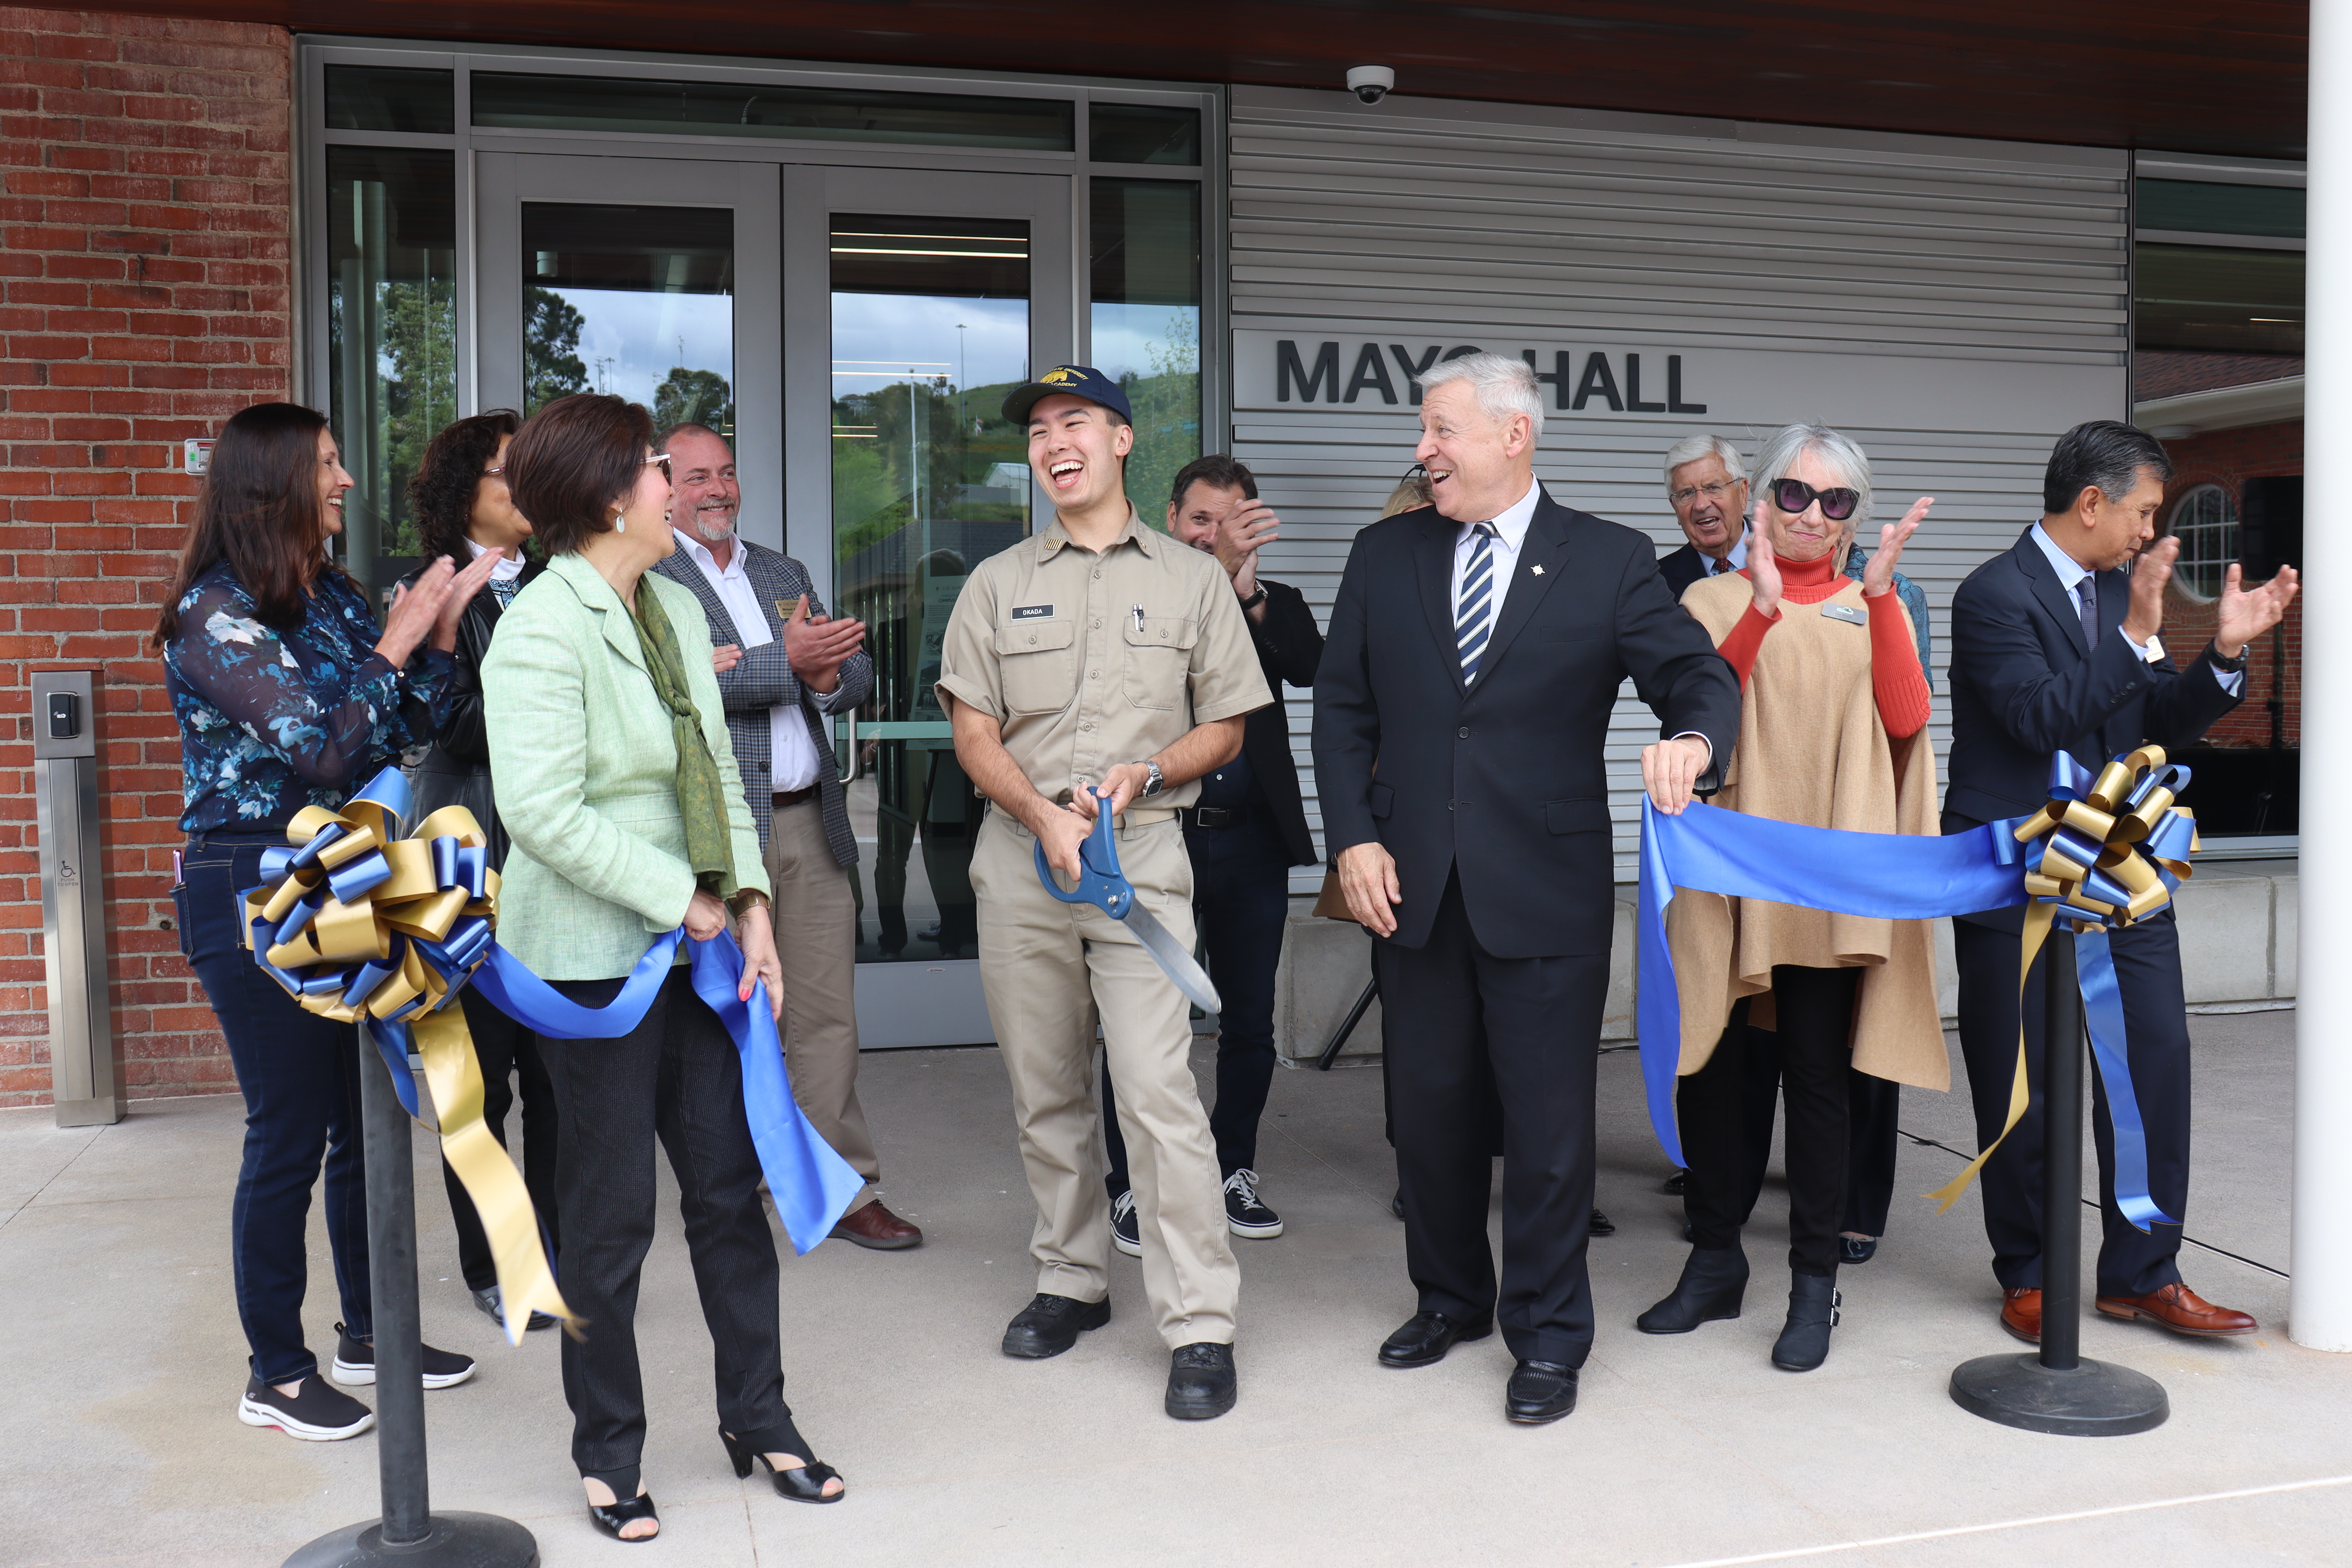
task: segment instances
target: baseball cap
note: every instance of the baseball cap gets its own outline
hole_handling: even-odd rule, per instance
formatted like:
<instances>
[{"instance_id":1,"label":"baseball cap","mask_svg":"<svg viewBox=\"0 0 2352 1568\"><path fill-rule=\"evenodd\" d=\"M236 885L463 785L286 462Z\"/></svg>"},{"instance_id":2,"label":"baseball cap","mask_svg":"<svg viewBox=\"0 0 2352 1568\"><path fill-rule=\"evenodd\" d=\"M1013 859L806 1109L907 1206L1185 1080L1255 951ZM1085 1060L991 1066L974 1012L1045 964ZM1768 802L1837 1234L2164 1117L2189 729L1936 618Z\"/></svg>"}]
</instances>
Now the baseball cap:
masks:
<instances>
[{"instance_id":1,"label":"baseball cap","mask_svg":"<svg viewBox=\"0 0 2352 1568\"><path fill-rule=\"evenodd\" d=\"M1067 394L1091 401L1117 414L1122 421L1132 425L1132 413L1128 398L1118 382L1091 367L1058 364L1013 390L1002 405L1002 416L1015 426L1024 426L1034 405L1045 397L1057 394Z\"/></svg>"}]
</instances>

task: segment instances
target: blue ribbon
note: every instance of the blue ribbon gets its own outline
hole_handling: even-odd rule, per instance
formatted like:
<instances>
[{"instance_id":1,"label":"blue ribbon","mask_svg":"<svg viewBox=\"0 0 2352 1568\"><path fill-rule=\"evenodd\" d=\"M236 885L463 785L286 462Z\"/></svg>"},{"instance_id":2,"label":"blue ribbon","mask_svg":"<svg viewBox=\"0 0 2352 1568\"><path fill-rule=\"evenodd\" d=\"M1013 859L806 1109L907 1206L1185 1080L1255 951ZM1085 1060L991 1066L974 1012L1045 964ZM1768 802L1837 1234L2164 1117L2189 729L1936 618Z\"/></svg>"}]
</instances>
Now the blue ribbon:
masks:
<instances>
[{"instance_id":1,"label":"blue ribbon","mask_svg":"<svg viewBox=\"0 0 2352 1568\"><path fill-rule=\"evenodd\" d=\"M1871 918L1914 920L1959 916L2027 904L2028 856L2053 855L2088 868L2103 847L2066 826L2031 847L2014 836L2027 817L2013 817L1944 837L1867 834L1785 823L1695 803L1676 816L1657 813L1644 796L1637 900L1637 1033L1653 1129L1668 1159L1685 1165L1675 1113L1675 1090L1681 1057L1682 1014L1664 917L1678 888ZM2076 953L2094 1058L2105 1087L2115 1137L2117 1208L2138 1228L2169 1222L2148 1192L2146 1133L2130 1076L2121 996L2106 931L2094 916L2061 903L2062 915L2082 925ZM2154 856L2186 860L2193 829L2184 818L2167 816L2141 847ZM2051 796L2060 802L2085 799L2094 777L2063 752L2053 760ZM2084 892L2120 906L2129 895L2103 872L2083 878ZM2187 769L2153 770L2128 799L2136 806ZM2168 891L2179 880L2158 868Z\"/></svg>"}]
</instances>

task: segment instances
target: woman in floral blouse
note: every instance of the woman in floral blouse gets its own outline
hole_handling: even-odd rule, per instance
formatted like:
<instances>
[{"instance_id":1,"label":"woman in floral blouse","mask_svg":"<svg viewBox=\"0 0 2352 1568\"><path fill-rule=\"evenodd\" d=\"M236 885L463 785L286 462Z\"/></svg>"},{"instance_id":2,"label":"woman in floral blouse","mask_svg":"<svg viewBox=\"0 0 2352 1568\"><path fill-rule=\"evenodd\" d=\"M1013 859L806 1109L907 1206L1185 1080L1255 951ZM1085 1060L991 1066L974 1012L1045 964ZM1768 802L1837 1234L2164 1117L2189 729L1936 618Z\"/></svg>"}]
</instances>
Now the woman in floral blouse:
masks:
<instances>
[{"instance_id":1,"label":"woman in floral blouse","mask_svg":"<svg viewBox=\"0 0 2352 1568\"><path fill-rule=\"evenodd\" d=\"M426 569L378 628L362 589L327 557L327 540L341 531L343 497L352 485L324 417L309 408L277 402L243 410L222 428L193 526L154 634L183 741L184 856L174 894L182 945L222 1026L248 1110L232 1223L233 1262L239 1313L251 1350L249 1380L237 1411L241 1421L312 1440L355 1436L374 1422L367 1407L322 1381L302 1334L307 1212L324 1154L326 1217L342 1310L334 1381L370 1384L373 1370L355 1030L305 1012L239 946L242 890L260 884L259 858L305 805L338 808L377 772L430 741L455 673L451 653L461 612L496 563L488 556L460 574L446 558ZM472 1375L471 1359L425 1348L425 1385L445 1387Z\"/></svg>"}]
</instances>

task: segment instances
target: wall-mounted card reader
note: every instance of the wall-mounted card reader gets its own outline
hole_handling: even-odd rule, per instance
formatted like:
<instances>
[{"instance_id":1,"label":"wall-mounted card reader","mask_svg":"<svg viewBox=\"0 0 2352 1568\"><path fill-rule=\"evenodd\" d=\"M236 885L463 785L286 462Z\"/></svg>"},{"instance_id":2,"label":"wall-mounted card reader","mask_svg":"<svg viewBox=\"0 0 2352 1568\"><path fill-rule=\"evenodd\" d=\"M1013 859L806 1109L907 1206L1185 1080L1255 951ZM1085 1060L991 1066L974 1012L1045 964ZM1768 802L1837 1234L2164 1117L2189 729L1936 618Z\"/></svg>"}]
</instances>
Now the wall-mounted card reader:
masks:
<instances>
[{"instance_id":1,"label":"wall-mounted card reader","mask_svg":"<svg viewBox=\"0 0 2352 1568\"><path fill-rule=\"evenodd\" d=\"M106 1125L121 1115L110 1021L104 899L105 883L96 743L97 671L48 669L31 672L37 818L53 1100L58 1126Z\"/></svg>"},{"instance_id":2,"label":"wall-mounted card reader","mask_svg":"<svg viewBox=\"0 0 2352 1568\"><path fill-rule=\"evenodd\" d=\"M70 740L79 737L80 725L79 695L73 691L52 691L47 696L47 737L54 741Z\"/></svg>"}]
</instances>

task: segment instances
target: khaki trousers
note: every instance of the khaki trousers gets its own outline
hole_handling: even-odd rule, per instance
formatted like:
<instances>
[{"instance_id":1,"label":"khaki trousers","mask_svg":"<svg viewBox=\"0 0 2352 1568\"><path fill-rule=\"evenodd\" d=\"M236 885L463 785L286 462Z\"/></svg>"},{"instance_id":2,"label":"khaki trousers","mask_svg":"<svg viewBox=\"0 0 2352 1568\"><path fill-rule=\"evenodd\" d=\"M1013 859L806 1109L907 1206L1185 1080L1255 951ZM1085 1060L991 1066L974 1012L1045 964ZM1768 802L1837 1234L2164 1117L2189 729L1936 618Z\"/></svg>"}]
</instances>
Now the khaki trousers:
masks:
<instances>
[{"instance_id":1,"label":"khaki trousers","mask_svg":"<svg viewBox=\"0 0 2352 1568\"><path fill-rule=\"evenodd\" d=\"M1032 1246L1041 1291L1090 1302L1108 1297L1110 1222L1093 1069L1093 1026L1100 1021L1138 1205L1145 1290L1165 1343L1232 1342L1239 1286L1213 1140L1188 1059L1192 1040L1188 1003L1125 927L1090 904L1063 904L1043 889L1034 866L1034 836L1008 816L991 809L982 824L971 872L980 909L979 949L986 998L1010 1080L1026 1173L1039 1212ZM1118 832L1118 857L1141 901L1181 942L1192 942L1192 872L1179 822L1171 819Z\"/></svg>"},{"instance_id":2,"label":"khaki trousers","mask_svg":"<svg viewBox=\"0 0 2352 1568\"><path fill-rule=\"evenodd\" d=\"M826 835L820 801L814 797L772 813L766 868L772 889L773 930L782 968L785 1003L781 1026L787 1070L796 1100L820 1136L864 1178L865 1185L850 1205L850 1213L875 1197L879 1176L878 1158L856 1089L858 1051L854 994L855 954L857 918L849 873L835 858Z\"/></svg>"}]
</instances>

